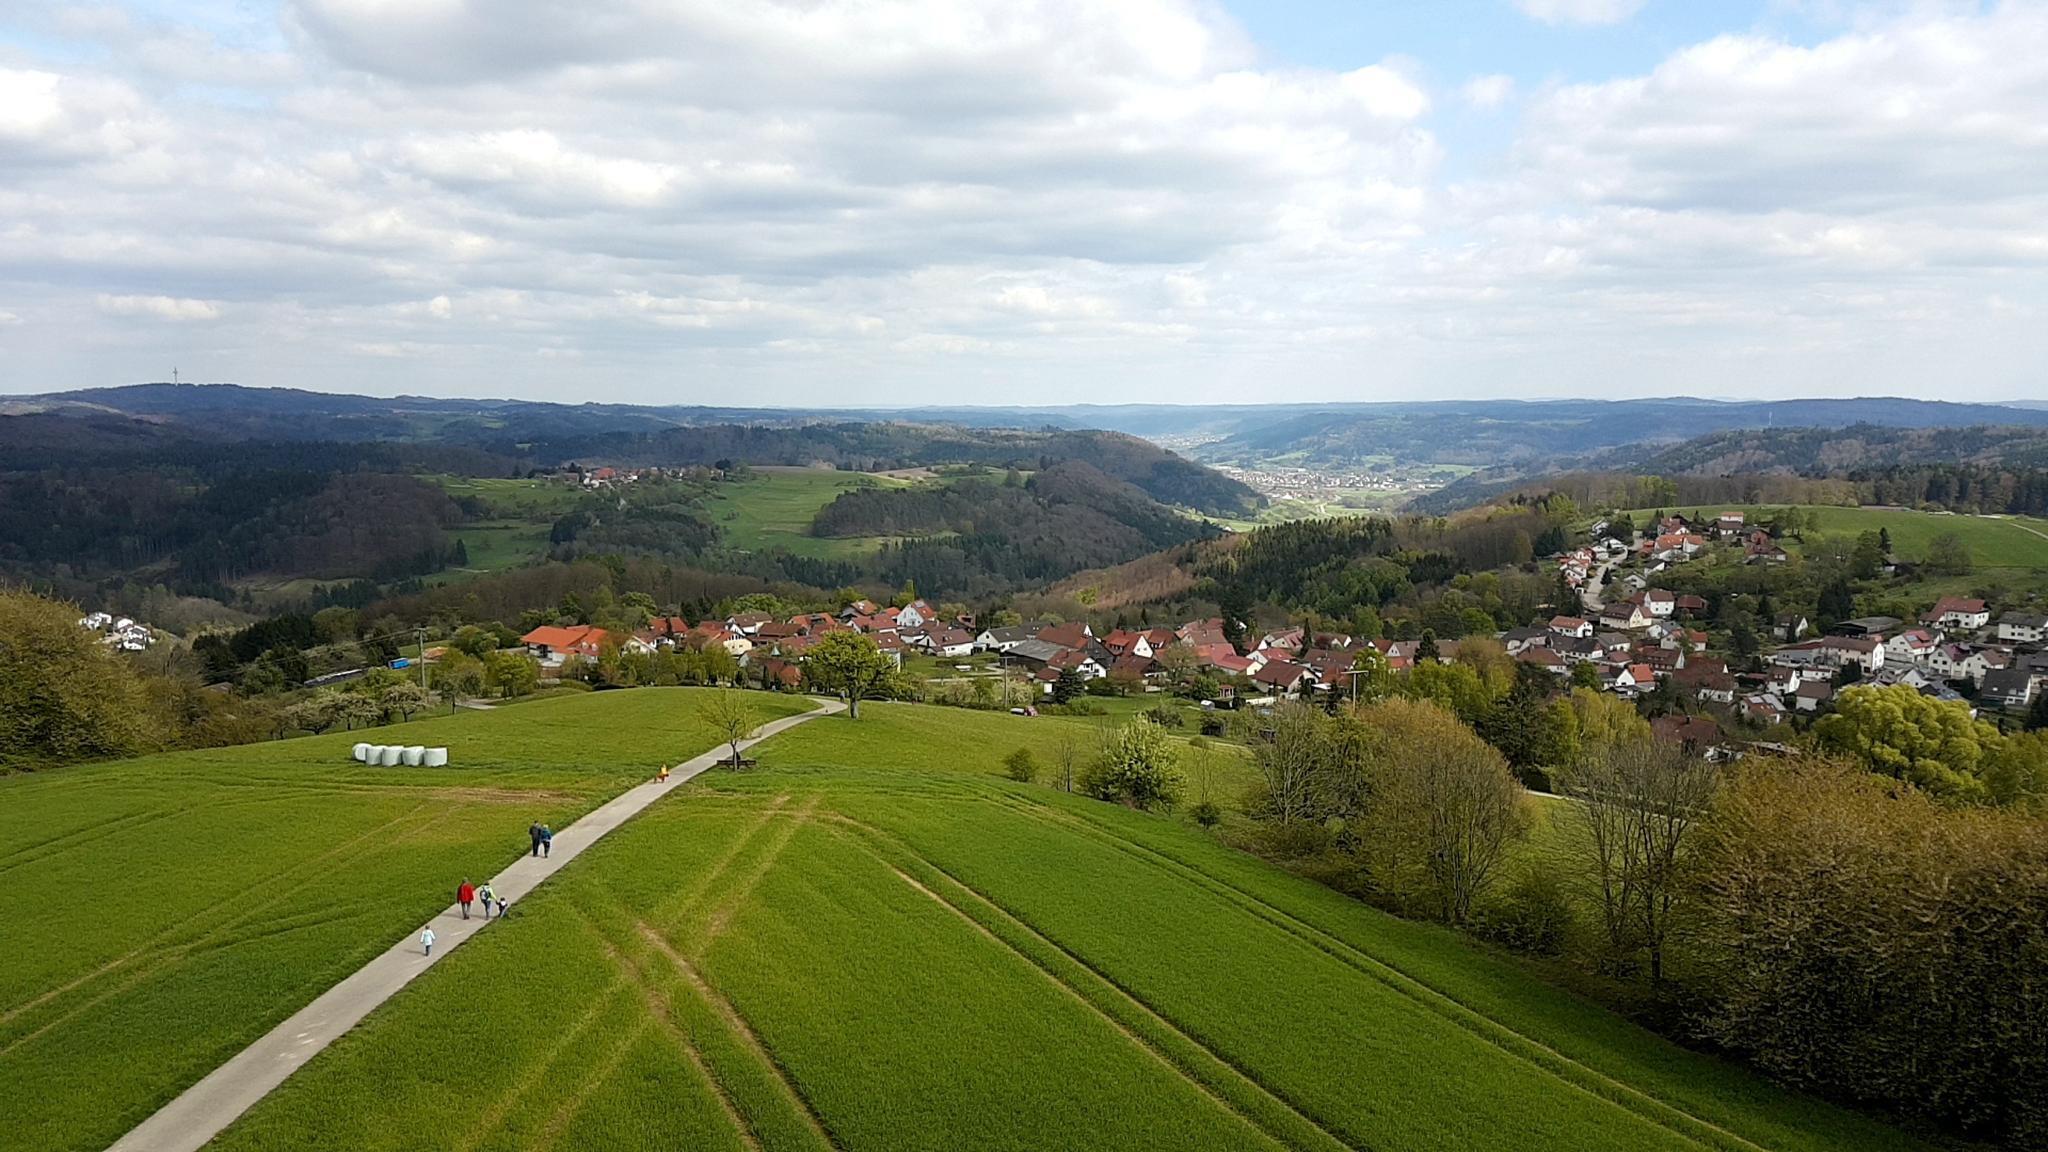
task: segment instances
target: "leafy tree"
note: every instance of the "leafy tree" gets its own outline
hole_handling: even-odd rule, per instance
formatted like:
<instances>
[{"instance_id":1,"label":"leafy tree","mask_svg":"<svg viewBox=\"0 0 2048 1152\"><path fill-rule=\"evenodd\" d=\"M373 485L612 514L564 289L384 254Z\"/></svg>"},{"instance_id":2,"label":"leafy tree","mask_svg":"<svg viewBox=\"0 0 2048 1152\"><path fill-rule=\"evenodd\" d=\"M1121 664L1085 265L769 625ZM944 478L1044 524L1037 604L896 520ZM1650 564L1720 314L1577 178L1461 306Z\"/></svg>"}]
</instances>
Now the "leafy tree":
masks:
<instances>
[{"instance_id":1,"label":"leafy tree","mask_svg":"<svg viewBox=\"0 0 2048 1152\"><path fill-rule=\"evenodd\" d=\"M1437 633L1432 629L1425 628L1416 647L1414 660L1418 667L1426 662L1433 663L1441 659Z\"/></svg>"},{"instance_id":2,"label":"leafy tree","mask_svg":"<svg viewBox=\"0 0 2048 1152\"><path fill-rule=\"evenodd\" d=\"M2037 693L2029 708L2025 723L2026 730L2030 732L2048 730L2048 688Z\"/></svg>"},{"instance_id":3,"label":"leafy tree","mask_svg":"<svg viewBox=\"0 0 2048 1152\"><path fill-rule=\"evenodd\" d=\"M1157 807L1171 808L1179 799L1184 783L1177 747L1165 731L1140 715L1109 738L1085 775L1082 786L1089 795L1145 811Z\"/></svg>"},{"instance_id":4,"label":"leafy tree","mask_svg":"<svg viewBox=\"0 0 2048 1152\"><path fill-rule=\"evenodd\" d=\"M1952 531L1939 534L1930 541L1926 557L1925 564L1929 571L1941 575L1967 575L1973 567L1970 551L1960 535Z\"/></svg>"},{"instance_id":5,"label":"leafy tree","mask_svg":"<svg viewBox=\"0 0 2048 1152\"><path fill-rule=\"evenodd\" d=\"M331 707L334 715L350 730L358 726L368 727L379 724L385 718L385 711L376 696L364 691L336 692Z\"/></svg>"},{"instance_id":6,"label":"leafy tree","mask_svg":"<svg viewBox=\"0 0 2048 1152\"><path fill-rule=\"evenodd\" d=\"M1992 725L1972 718L1965 703L1939 701L1921 694L1908 685L1848 687L1836 697L1834 711L1816 722L1812 733L1820 748L1848 756L1871 771L1909 782L1939 797L1961 800L1982 800L1988 793L1981 775L1987 753L1996 749L2002 739Z\"/></svg>"},{"instance_id":7,"label":"leafy tree","mask_svg":"<svg viewBox=\"0 0 2048 1152\"><path fill-rule=\"evenodd\" d=\"M1039 773L1039 766L1030 749L1020 747L1008 755L1004 761L1006 775L1012 780L1028 783L1034 781Z\"/></svg>"},{"instance_id":8,"label":"leafy tree","mask_svg":"<svg viewBox=\"0 0 2048 1152\"><path fill-rule=\"evenodd\" d=\"M483 662L486 687L498 692L501 697L508 698L529 694L537 687L539 679L539 666L533 659L517 652L497 651L490 654Z\"/></svg>"},{"instance_id":9,"label":"leafy tree","mask_svg":"<svg viewBox=\"0 0 2048 1152\"><path fill-rule=\"evenodd\" d=\"M1584 754L1596 756L1605 755L1613 747L1649 741L1652 735L1651 728L1634 707L1614 695L1576 686L1570 694L1570 705L1578 720L1578 732Z\"/></svg>"},{"instance_id":10,"label":"leafy tree","mask_svg":"<svg viewBox=\"0 0 2048 1152\"><path fill-rule=\"evenodd\" d=\"M857 633L841 631L829 633L812 646L807 655L805 667L806 673L820 690L844 696L849 701L849 717L858 720L861 700L881 695L893 670L891 662L879 649L871 638Z\"/></svg>"},{"instance_id":11,"label":"leafy tree","mask_svg":"<svg viewBox=\"0 0 2048 1152\"><path fill-rule=\"evenodd\" d=\"M456 651L467 654L478 659L482 659L499 648L496 635L490 630L474 625L467 625L458 630L451 639L449 646Z\"/></svg>"},{"instance_id":12,"label":"leafy tree","mask_svg":"<svg viewBox=\"0 0 2048 1152\"><path fill-rule=\"evenodd\" d=\"M1527 821L1524 792L1502 756L1450 713L1432 703L1393 698L1361 711L1361 721L1374 734L1365 759L1370 802L1353 828L1368 878L1375 886L1403 904L1423 909L1447 922L1461 925L1469 919L1474 902L1495 876L1509 843L1523 834Z\"/></svg>"},{"instance_id":13,"label":"leafy tree","mask_svg":"<svg viewBox=\"0 0 2048 1152\"><path fill-rule=\"evenodd\" d=\"M1394 679L1385 656L1378 648L1370 644L1360 644L1356 650L1347 678L1349 690L1355 703L1372 703L1386 697L1394 688Z\"/></svg>"},{"instance_id":14,"label":"leafy tree","mask_svg":"<svg viewBox=\"0 0 2048 1152\"><path fill-rule=\"evenodd\" d=\"M480 697L484 692L486 686L484 665L479 659L452 649L432 670L433 682L445 693L456 699Z\"/></svg>"},{"instance_id":15,"label":"leafy tree","mask_svg":"<svg viewBox=\"0 0 2048 1152\"><path fill-rule=\"evenodd\" d=\"M142 748L151 736L144 723L142 680L131 667L92 634L77 626L79 609L22 591L0 588L0 772L130 754Z\"/></svg>"},{"instance_id":16,"label":"leafy tree","mask_svg":"<svg viewBox=\"0 0 2048 1152\"><path fill-rule=\"evenodd\" d=\"M430 706L432 702L432 695L428 689L412 681L403 681L384 688L378 695L378 703L386 712L398 714L401 720L410 720L413 714Z\"/></svg>"}]
</instances>

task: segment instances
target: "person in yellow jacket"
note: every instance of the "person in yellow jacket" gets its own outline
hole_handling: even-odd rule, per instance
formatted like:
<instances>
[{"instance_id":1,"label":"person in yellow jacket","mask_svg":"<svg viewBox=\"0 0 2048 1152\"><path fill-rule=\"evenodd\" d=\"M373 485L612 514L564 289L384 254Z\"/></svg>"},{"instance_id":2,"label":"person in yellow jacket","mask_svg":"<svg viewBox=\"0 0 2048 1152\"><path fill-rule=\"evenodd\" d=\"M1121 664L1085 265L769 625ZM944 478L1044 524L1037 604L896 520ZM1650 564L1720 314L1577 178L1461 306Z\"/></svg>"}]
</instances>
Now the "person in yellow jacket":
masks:
<instances>
[{"instance_id":1,"label":"person in yellow jacket","mask_svg":"<svg viewBox=\"0 0 2048 1152\"><path fill-rule=\"evenodd\" d=\"M669 767L664 763L659 768L656 777L656 781L660 783L665 783L669 777L670 773Z\"/></svg>"}]
</instances>

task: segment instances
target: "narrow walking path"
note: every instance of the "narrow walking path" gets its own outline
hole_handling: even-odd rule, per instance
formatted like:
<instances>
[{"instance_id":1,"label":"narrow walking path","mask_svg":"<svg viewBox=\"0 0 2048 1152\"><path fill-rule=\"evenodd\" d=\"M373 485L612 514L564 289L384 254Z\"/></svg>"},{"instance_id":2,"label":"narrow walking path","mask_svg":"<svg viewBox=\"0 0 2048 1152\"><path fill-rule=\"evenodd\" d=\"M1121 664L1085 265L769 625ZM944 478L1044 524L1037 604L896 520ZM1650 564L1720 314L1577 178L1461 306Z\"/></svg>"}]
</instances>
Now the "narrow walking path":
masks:
<instances>
[{"instance_id":1,"label":"narrow walking path","mask_svg":"<svg viewBox=\"0 0 2048 1152\"><path fill-rule=\"evenodd\" d=\"M489 924L479 916L465 920L452 904L429 922L437 939L432 956L422 956L418 928L200 1080L110 1147L110 1152L195 1152L296 1070L395 993ZM514 904L588 847L664 795L730 756L730 747L723 745L674 768L667 782L643 783L617 796L553 835L551 857L524 856L490 880L491 887ZM818 699L818 709L766 723L741 747L745 749L810 719L845 711L844 704Z\"/></svg>"}]
</instances>

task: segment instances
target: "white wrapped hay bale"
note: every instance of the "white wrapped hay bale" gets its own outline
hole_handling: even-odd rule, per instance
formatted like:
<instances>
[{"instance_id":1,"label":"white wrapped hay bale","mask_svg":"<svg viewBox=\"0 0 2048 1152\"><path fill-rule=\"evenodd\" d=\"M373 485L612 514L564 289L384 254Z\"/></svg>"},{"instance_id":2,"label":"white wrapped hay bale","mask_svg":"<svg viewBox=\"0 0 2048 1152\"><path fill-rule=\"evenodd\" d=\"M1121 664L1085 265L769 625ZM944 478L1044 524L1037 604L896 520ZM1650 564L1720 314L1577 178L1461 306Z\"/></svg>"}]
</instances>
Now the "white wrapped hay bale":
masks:
<instances>
[{"instance_id":1,"label":"white wrapped hay bale","mask_svg":"<svg viewBox=\"0 0 2048 1152\"><path fill-rule=\"evenodd\" d=\"M382 766L395 766L399 764L402 750L399 746L378 746L379 758L378 763Z\"/></svg>"},{"instance_id":2,"label":"white wrapped hay bale","mask_svg":"<svg viewBox=\"0 0 2048 1152\"><path fill-rule=\"evenodd\" d=\"M444 747L431 747L426 749L423 762L426 767L445 767L448 763L448 749Z\"/></svg>"},{"instance_id":3,"label":"white wrapped hay bale","mask_svg":"<svg viewBox=\"0 0 2048 1152\"><path fill-rule=\"evenodd\" d=\"M366 762L372 745L364 742L357 742L352 749L352 758L357 762Z\"/></svg>"},{"instance_id":4,"label":"white wrapped hay bale","mask_svg":"<svg viewBox=\"0 0 2048 1152\"><path fill-rule=\"evenodd\" d=\"M403 763L407 766L421 766L425 750L423 746L408 746L403 748L401 755Z\"/></svg>"}]
</instances>

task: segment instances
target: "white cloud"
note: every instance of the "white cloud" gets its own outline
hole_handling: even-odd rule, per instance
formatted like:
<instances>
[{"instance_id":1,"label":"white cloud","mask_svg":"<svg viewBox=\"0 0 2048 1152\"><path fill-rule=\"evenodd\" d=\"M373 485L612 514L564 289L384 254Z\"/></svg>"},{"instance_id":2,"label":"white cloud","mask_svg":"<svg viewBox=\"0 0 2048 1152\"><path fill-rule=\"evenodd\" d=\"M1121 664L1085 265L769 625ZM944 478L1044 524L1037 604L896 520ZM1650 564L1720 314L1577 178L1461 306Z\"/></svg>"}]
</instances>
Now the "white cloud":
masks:
<instances>
[{"instance_id":1,"label":"white cloud","mask_svg":"<svg viewBox=\"0 0 2048 1152\"><path fill-rule=\"evenodd\" d=\"M1515 6L1532 19L1548 24L1608 25L1622 22L1636 14L1643 6L1645 0L1514 0Z\"/></svg>"},{"instance_id":2,"label":"white cloud","mask_svg":"<svg viewBox=\"0 0 2048 1152\"><path fill-rule=\"evenodd\" d=\"M1466 82L1458 91L1465 102L1475 108L1486 110L1499 108L1513 97L1515 85L1512 77L1504 74L1490 74L1474 77Z\"/></svg>"},{"instance_id":3,"label":"white cloud","mask_svg":"<svg viewBox=\"0 0 2048 1152\"><path fill-rule=\"evenodd\" d=\"M1338 72L1263 59L1207 0L636 0L288 0L283 28L233 37L102 9L74 11L46 29L70 51L9 48L0 63L0 309L36 318L9 331L8 381L118 376L165 335L136 319L193 320L178 336L211 378L353 388L367 355L390 390L551 392L573 359L577 399L764 399L797 404L958 400L960 371L972 369L987 400L1225 399L1275 379L1303 398L1526 390L1763 391L1851 377L1864 389L2024 394L2048 341L2032 323L2048 299L2048 6L1909 7L1814 44L1736 33L1680 48L1640 74L1518 91L1506 75L1475 76L1439 95L1421 82L1441 61L1393 59ZM1447 163L1433 120L1443 103L1490 110L1513 143ZM1551 18L1598 16L1593 6L1550 4Z\"/></svg>"},{"instance_id":4,"label":"white cloud","mask_svg":"<svg viewBox=\"0 0 2048 1152\"><path fill-rule=\"evenodd\" d=\"M101 294L96 299L100 311L110 316L121 317L142 317L174 321L206 321L218 319L221 314L221 307L212 301L155 295L115 295Z\"/></svg>"}]
</instances>

